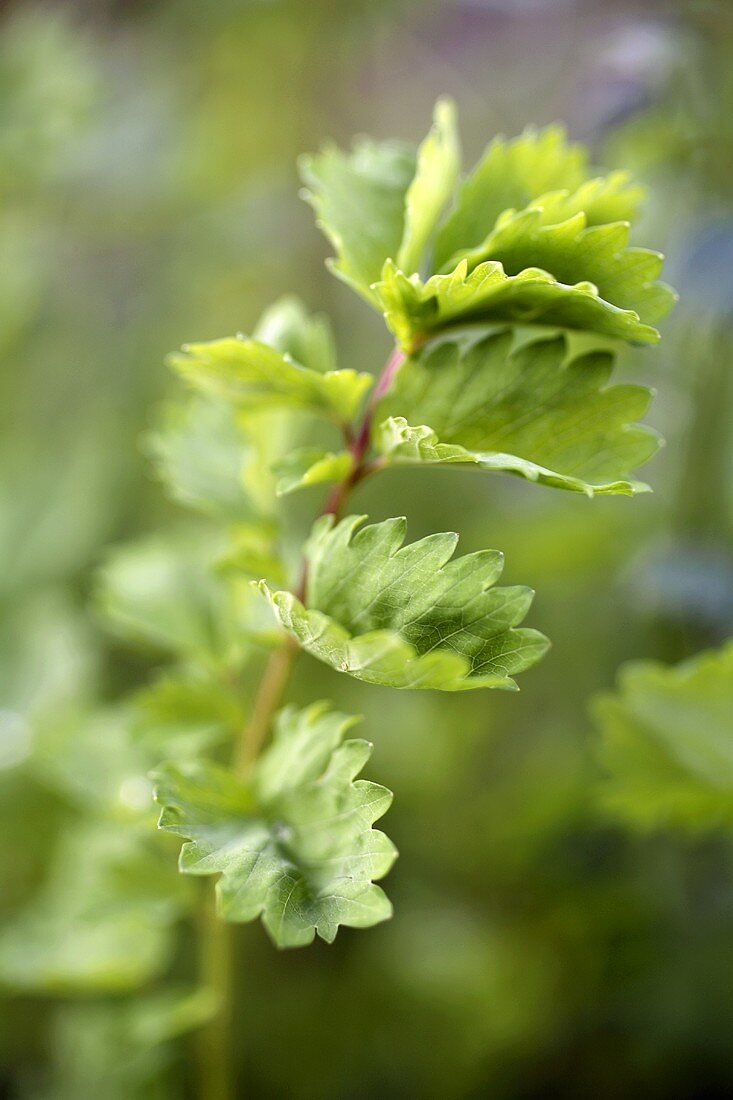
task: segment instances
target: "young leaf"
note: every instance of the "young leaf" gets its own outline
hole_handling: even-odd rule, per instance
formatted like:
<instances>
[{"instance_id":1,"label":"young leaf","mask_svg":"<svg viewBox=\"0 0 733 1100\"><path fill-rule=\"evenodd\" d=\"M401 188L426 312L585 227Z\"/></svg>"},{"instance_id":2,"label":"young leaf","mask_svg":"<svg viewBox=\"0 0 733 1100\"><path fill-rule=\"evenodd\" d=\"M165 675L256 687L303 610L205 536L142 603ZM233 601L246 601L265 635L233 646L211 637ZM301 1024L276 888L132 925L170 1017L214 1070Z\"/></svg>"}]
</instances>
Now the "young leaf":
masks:
<instances>
[{"instance_id":1,"label":"young leaf","mask_svg":"<svg viewBox=\"0 0 733 1100\"><path fill-rule=\"evenodd\" d=\"M307 651L338 670L365 681L400 688L430 688L460 690L484 687L516 689L512 675L532 666L546 652L548 641L534 629L515 629L528 610L534 593L525 587L493 588L503 568L503 556L495 551L482 551L451 560L459 537L450 533L436 534L403 547L406 530L405 519L393 519L357 530L366 517L351 516L334 526L333 517L327 515L316 522L307 548L308 572L308 608L289 592L274 592L262 581L259 589L268 597L276 617Z\"/></svg>"},{"instance_id":2,"label":"young leaf","mask_svg":"<svg viewBox=\"0 0 733 1100\"><path fill-rule=\"evenodd\" d=\"M333 334L328 320L325 316L309 314L301 301L296 296L285 295L265 311L257 324L253 336L258 340L290 357L305 368L324 374L337 370L336 354Z\"/></svg>"},{"instance_id":3,"label":"young leaf","mask_svg":"<svg viewBox=\"0 0 733 1100\"><path fill-rule=\"evenodd\" d=\"M371 746L363 740L343 740L355 720L329 710L327 704L319 703L300 712L289 706L277 717L272 744L260 757L247 781L212 763L168 764L156 774L156 799L163 807L158 827L188 839L181 852L180 868L186 874L204 875L222 873L216 888L221 916L230 921L251 921L260 916L273 941L280 947L306 946L317 935L332 943L339 926L368 927L391 916L391 904L374 881L387 873L397 853L386 835L370 827L390 807L391 793L381 786L361 780L353 782L371 754Z\"/></svg>"},{"instance_id":4,"label":"young leaf","mask_svg":"<svg viewBox=\"0 0 733 1100\"><path fill-rule=\"evenodd\" d=\"M280 476L277 486L277 496L286 495L302 488L331 481L341 481L348 475L353 463L353 457L347 452L325 452L316 448L301 448L275 463L273 469Z\"/></svg>"},{"instance_id":5,"label":"young leaf","mask_svg":"<svg viewBox=\"0 0 733 1100\"><path fill-rule=\"evenodd\" d=\"M418 150L416 172L406 194L404 234L396 259L399 267L407 272L418 271L427 246L430 242L441 214L452 196L460 167L460 150L456 129L455 107L451 101L442 98L436 103L433 126Z\"/></svg>"},{"instance_id":6,"label":"young leaf","mask_svg":"<svg viewBox=\"0 0 733 1100\"><path fill-rule=\"evenodd\" d=\"M318 224L335 248L337 257L330 265L335 274L373 305L375 298L370 285L377 280L386 258L398 255L404 233L406 196L415 172L415 153L411 147L399 142L376 143L366 139L359 142L350 154L329 145L314 157L302 157L299 163L301 177L305 186L303 196L315 209Z\"/></svg>"},{"instance_id":7,"label":"young leaf","mask_svg":"<svg viewBox=\"0 0 733 1100\"><path fill-rule=\"evenodd\" d=\"M653 323L665 316L674 305L675 295L665 284L656 282L663 265L662 255L647 249L628 247L630 229L627 221L595 225L589 224L576 196L568 197L561 194L537 202L519 213L511 211L499 219L496 228L479 247L459 256L457 260L467 259L470 270L488 260L501 263L506 274L513 277L530 268L539 268L551 274L558 283L566 285L588 282L597 288L600 297L619 308L636 312L644 323Z\"/></svg>"},{"instance_id":8,"label":"young leaf","mask_svg":"<svg viewBox=\"0 0 733 1100\"><path fill-rule=\"evenodd\" d=\"M660 339L657 330L642 322L635 311L623 309L601 298L594 284L587 282L566 285L544 270L530 266L515 275L507 274L501 263L493 261L482 263L469 273L468 260L462 259L451 274L431 276L425 283L416 275L408 277L391 262L385 264L381 281L374 287L387 324L403 350L410 354L437 332L448 328L477 323L488 324L542 325L577 330L639 343L654 344Z\"/></svg>"},{"instance_id":9,"label":"young leaf","mask_svg":"<svg viewBox=\"0 0 733 1100\"><path fill-rule=\"evenodd\" d=\"M347 422L352 419L364 395L373 382L371 375L350 370L333 370L323 373L302 366L289 356L257 339L238 337L186 345L181 353L170 357L170 364L196 389L223 397L239 408L249 412L271 408L285 408L302 410L340 422Z\"/></svg>"},{"instance_id":10,"label":"young leaf","mask_svg":"<svg viewBox=\"0 0 733 1100\"><path fill-rule=\"evenodd\" d=\"M471 341L442 341L403 363L386 398L378 405L373 436L375 445L392 463L461 463L511 473L542 484L585 493L635 493L647 488L642 483L627 479L630 471L644 463L657 449L660 441L653 431L632 422L646 411L651 395L647 389L629 385L606 387L615 360L610 352L594 351L572 358L566 337L545 338L515 349L513 333L508 331Z\"/></svg>"},{"instance_id":11,"label":"young leaf","mask_svg":"<svg viewBox=\"0 0 733 1100\"><path fill-rule=\"evenodd\" d=\"M561 189L576 190L588 175L587 154L582 146L568 143L564 129L559 126L550 126L540 131L528 129L516 139L495 138L488 147L482 159L462 186L455 207L438 234L435 253L435 269L439 270L459 251L475 247L490 232L499 216L507 209L522 209L534 198L547 192Z\"/></svg>"},{"instance_id":12,"label":"young leaf","mask_svg":"<svg viewBox=\"0 0 733 1100\"><path fill-rule=\"evenodd\" d=\"M250 450L241 430L237 427L231 406L226 402L206 397L193 396L185 403L171 404L164 409L161 427L148 437L148 450L164 483L173 499L212 516L234 522L240 522L252 516L252 506L245 491L244 473Z\"/></svg>"},{"instance_id":13,"label":"young leaf","mask_svg":"<svg viewBox=\"0 0 733 1100\"><path fill-rule=\"evenodd\" d=\"M677 827L695 830L733 826L733 642L719 650L705 653L673 668L649 661L630 664L621 671L617 692L598 697L592 709L602 737L599 754L608 775L603 791L603 804L613 815L641 829Z\"/></svg>"}]
</instances>

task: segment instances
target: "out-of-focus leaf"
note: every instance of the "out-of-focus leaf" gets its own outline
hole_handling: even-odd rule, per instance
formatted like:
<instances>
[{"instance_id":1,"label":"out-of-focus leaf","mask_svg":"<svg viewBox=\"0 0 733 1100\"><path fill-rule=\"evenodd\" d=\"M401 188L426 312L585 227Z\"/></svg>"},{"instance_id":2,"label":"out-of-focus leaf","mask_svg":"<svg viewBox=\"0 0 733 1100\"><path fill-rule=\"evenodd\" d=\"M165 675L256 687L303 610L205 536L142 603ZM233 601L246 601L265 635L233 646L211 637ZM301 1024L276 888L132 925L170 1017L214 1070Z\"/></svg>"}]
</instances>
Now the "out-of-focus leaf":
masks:
<instances>
[{"instance_id":1,"label":"out-of-focus leaf","mask_svg":"<svg viewBox=\"0 0 733 1100\"><path fill-rule=\"evenodd\" d=\"M183 504L218 518L234 522L246 521L252 515L252 506L245 493L244 470L249 451L243 432L237 425L231 406L226 402L206 397L194 396L184 403L171 404L164 408L161 427L147 438L147 446L160 476L172 497Z\"/></svg>"},{"instance_id":2,"label":"out-of-focus leaf","mask_svg":"<svg viewBox=\"0 0 733 1100\"><path fill-rule=\"evenodd\" d=\"M403 547L406 530L405 519L392 519L357 530L366 517L351 516L334 526L333 517L327 515L315 523L307 549L308 571L307 608L291 592L273 592L263 581L259 587L271 602L276 617L307 651L333 667L365 681L400 688L433 688L455 691L484 687L516 689L512 676L533 665L546 652L547 640L534 629L515 629L528 610L534 593L525 587L494 588L503 566L503 555L489 549L451 560L459 537L452 533L436 534Z\"/></svg>"},{"instance_id":3,"label":"out-of-focus leaf","mask_svg":"<svg viewBox=\"0 0 733 1100\"><path fill-rule=\"evenodd\" d=\"M405 201L416 167L414 148L400 142L377 143L366 139L356 144L351 153L346 153L333 146L328 146L315 156L302 157L299 162L301 177L305 186L303 196L315 210L318 224L335 248L338 257L329 264L334 273L373 305L375 300L370 286L378 279L385 260L398 254L403 237L405 222Z\"/></svg>"},{"instance_id":4,"label":"out-of-focus leaf","mask_svg":"<svg viewBox=\"0 0 733 1100\"><path fill-rule=\"evenodd\" d=\"M322 373L328 373L337 369L336 353L333 334L327 317L317 314L309 314L302 302L295 296L285 295L265 311L257 324L254 334L256 339L288 355L307 369Z\"/></svg>"},{"instance_id":5,"label":"out-of-focus leaf","mask_svg":"<svg viewBox=\"0 0 733 1100\"><path fill-rule=\"evenodd\" d=\"M184 873L199 875L222 873L217 888L220 914L230 921L250 921L260 917L277 946L290 947L311 943L315 934L332 943L339 926L368 927L391 916L391 904L374 881L387 873L395 857L395 849L385 835L370 826L388 810L392 795L385 788L362 780L353 782L370 756L371 746L363 740L343 740L355 720L329 710L327 704L316 704L301 712L289 707L278 715L272 744L260 757L247 781L229 771L208 763L168 764L156 774L156 798L163 807L160 828L188 839L181 852L180 867Z\"/></svg>"},{"instance_id":6,"label":"out-of-focus leaf","mask_svg":"<svg viewBox=\"0 0 733 1100\"><path fill-rule=\"evenodd\" d=\"M166 672L133 697L136 738L154 758L157 765L162 759L195 756L208 748L234 736L244 726L246 715L242 697L243 691L219 678L184 669Z\"/></svg>"},{"instance_id":7,"label":"out-of-focus leaf","mask_svg":"<svg viewBox=\"0 0 733 1100\"><path fill-rule=\"evenodd\" d=\"M165 967L172 949L171 930L182 909L185 895L173 868L135 829L97 821L84 821L63 836L48 879L37 898L0 932L0 983L15 989L59 994L131 990L158 974Z\"/></svg>"},{"instance_id":8,"label":"out-of-focus leaf","mask_svg":"<svg viewBox=\"0 0 733 1100\"><path fill-rule=\"evenodd\" d=\"M455 107L451 100L439 99L435 106L433 127L418 149L415 175L406 193L404 231L396 262L401 269L410 272L419 270L426 248L430 243L439 219L446 205L452 196L460 168L460 150L456 127Z\"/></svg>"},{"instance_id":9,"label":"out-of-focus leaf","mask_svg":"<svg viewBox=\"0 0 733 1100\"><path fill-rule=\"evenodd\" d=\"M711 651L671 668L654 662L632 663L621 670L617 691L597 698L592 710L601 733L599 756L608 776L602 791L603 806L615 816L641 829L680 827L696 831L733 825L733 643L717 651Z\"/></svg>"},{"instance_id":10,"label":"out-of-focus leaf","mask_svg":"<svg viewBox=\"0 0 733 1100\"><path fill-rule=\"evenodd\" d=\"M249 600L241 586L235 591L223 576L215 576L211 568L222 550L221 540L205 533L182 530L165 536L153 536L112 550L100 572L97 587L97 604L112 630L133 643L151 646L209 666L240 664L247 653L248 640L256 633L249 618Z\"/></svg>"},{"instance_id":11,"label":"out-of-focus leaf","mask_svg":"<svg viewBox=\"0 0 733 1100\"><path fill-rule=\"evenodd\" d=\"M651 395L647 389L630 385L606 387L615 359L605 350L573 356L564 337L549 338L516 348L512 331L473 341L438 343L403 363L386 398L380 403L375 419L374 444L390 461L412 463L462 463L511 473L542 484L587 493L635 493L648 487L628 478L629 472L646 461L657 449L660 441L652 430L632 423L646 411Z\"/></svg>"},{"instance_id":12,"label":"out-of-focus leaf","mask_svg":"<svg viewBox=\"0 0 733 1100\"><path fill-rule=\"evenodd\" d=\"M106 1100L169 1100L173 1086L167 1072L175 1056L169 1042L206 1023L216 1010L216 998L209 989L189 989L173 987L158 993L102 1003L66 1005L59 1010L52 1033L55 1070L53 1087L41 1093L40 1100L79 1100L83 1097L104 1096Z\"/></svg>"},{"instance_id":13,"label":"out-of-focus leaf","mask_svg":"<svg viewBox=\"0 0 733 1100\"><path fill-rule=\"evenodd\" d=\"M277 491L278 496L286 495L299 489L326 482L341 481L348 475L353 463L352 455L345 451L336 453L323 451L316 448L304 448L293 452L275 464L274 469L279 476Z\"/></svg>"},{"instance_id":14,"label":"out-of-focus leaf","mask_svg":"<svg viewBox=\"0 0 733 1100\"><path fill-rule=\"evenodd\" d=\"M170 363L188 383L204 392L219 395L245 411L277 407L303 410L341 422L348 422L353 418L364 395L373 382L371 375L348 369L322 373L305 367L259 340L238 337L186 345L180 354L169 357Z\"/></svg>"}]
</instances>

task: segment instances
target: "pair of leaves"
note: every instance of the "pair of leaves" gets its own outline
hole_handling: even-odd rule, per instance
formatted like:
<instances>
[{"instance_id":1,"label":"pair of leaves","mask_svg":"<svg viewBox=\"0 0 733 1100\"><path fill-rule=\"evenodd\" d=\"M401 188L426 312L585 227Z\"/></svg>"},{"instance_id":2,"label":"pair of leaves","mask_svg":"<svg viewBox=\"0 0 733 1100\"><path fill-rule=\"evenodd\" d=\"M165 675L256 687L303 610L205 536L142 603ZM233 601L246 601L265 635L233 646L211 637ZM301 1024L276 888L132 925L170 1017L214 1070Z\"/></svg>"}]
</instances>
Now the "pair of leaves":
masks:
<instances>
[{"instance_id":1,"label":"pair of leaves","mask_svg":"<svg viewBox=\"0 0 733 1100\"><path fill-rule=\"evenodd\" d=\"M641 829L675 826L695 831L733 825L733 642L719 650L706 653L672 668L653 662L637 662L622 669L616 692L597 698L593 710L601 735L599 755L608 776L603 789L603 804L615 816Z\"/></svg>"},{"instance_id":2,"label":"pair of leaves","mask_svg":"<svg viewBox=\"0 0 733 1100\"><path fill-rule=\"evenodd\" d=\"M513 332L498 332L477 340L441 341L403 363L390 390L376 410L373 438L376 448L393 463L440 464L460 463L511 473L539 483L585 493L635 493L647 487L627 478L628 472L644 463L660 446L654 431L632 423L646 411L651 395L646 388L629 385L606 387L613 365L613 354L597 350L574 356L567 337L547 337L517 346Z\"/></svg>"},{"instance_id":3,"label":"pair of leaves","mask_svg":"<svg viewBox=\"0 0 733 1100\"><path fill-rule=\"evenodd\" d=\"M159 827L187 839L181 853L180 870L191 875L222 874L216 888L221 917L233 921L250 921L260 917L274 942L282 948L309 944L316 934L332 943L339 926L368 927L391 916L391 904L374 881L387 873L397 854L391 842L371 825L388 810L392 794L383 787L356 778L371 754L371 745L360 739L343 739L356 720L330 710L320 702L300 712L288 707L276 718L274 738L245 780L217 765L200 761L186 765L168 764L156 774L156 798L163 807Z\"/></svg>"},{"instance_id":4,"label":"pair of leaves","mask_svg":"<svg viewBox=\"0 0 733 1100\"><path fill-rule=\"evenodd\" d=\"M582 149L567 143L563 130L554 126L540 132L528 131L513 141L497 138L462 187L453 210L437 233L432 276L423 283L419 274L422 257L454 188L458 167L458 146L453 113L444 101L437 106L434 129L413 157L400 145L400 172L394 171L395 145L362 143L349 155L331 147L301 164L307 197L318 211L319 223L338 251L333 270L380 310L404 351L412 351L436 332L449 326L477 322L537 323L585 330L642 343L654 343L659 335L651 325L668 311L675 297L668 288L656 282L663 261L657 252L628 247L629 225L643 193L621 172L593 179Z\"/></svg>"},{"instance_id":5,"label":"pair of leaves","mask_svg":"<svg viewBox=\"0 0 733 1100\"><path fill-rule=\"evenodd\" d=\"M338 670L365 681L400 688L433 688L453 691L484 687L516 689L513 676L534 664L546 652L547 640L535 630L517 628L532 602L532 590L522 587L494 588L503 567L503 556L494 550L481 551L451 560L459 537L452 533L435 534L405 546L406 520L392 519L357 530L365 517L350 516L334 526L333 517L325 516L316 523L306 549L308 565L308 606L290 592L272 590L264 581L259 583L280 622L308 652Z\"/></svg>"}]
</instances>

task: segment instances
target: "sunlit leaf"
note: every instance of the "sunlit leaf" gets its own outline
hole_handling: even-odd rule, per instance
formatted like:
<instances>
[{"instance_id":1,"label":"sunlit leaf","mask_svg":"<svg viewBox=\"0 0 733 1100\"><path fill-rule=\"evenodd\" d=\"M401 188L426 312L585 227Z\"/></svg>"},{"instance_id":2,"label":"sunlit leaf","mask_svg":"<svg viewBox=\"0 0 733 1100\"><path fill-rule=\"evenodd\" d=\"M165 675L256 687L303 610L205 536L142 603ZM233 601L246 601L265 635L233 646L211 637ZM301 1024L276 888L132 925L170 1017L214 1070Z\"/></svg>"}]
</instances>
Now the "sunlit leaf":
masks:
<instances>
[{"instance_id":1,"label":"sunlit leaf","mask_svg":"<svg viewBox=\"0 0 733 1100\"><path fill-rule=\"evenodd\" d=\"M534 629L515 629L529 608L533 593L525 587L493 588L503 568L503 556L495 551L481 551L451 560L459 537L451 532L433 535L403 547L407 521L395 518L357 530L365 517L350 517L335 525L328 515L316 523L307 549L308 571L307 607L290 592L273 592L264 582L260 585L280 622L308 652L340 671L366 681L401 688L431 688L461 690L484 687L516 688L512 676L533 665L546 652L547 640Z\"/></svg>"},{"instance_id":2,"label":"sunlit leaf","mask_svg":"<svg viewBox=\"0 0 733 1100\"><path fill-rule=\"evenodd\" d=\"M717 651L710 651L671 668L654 662L636 662L622 669L616 691L597 698L593 710L602 738L598 752L607 777L602 789L603 805L615 816L641 829L677 827L699 830L733 826L733 643Z\"/></svg>"},{"instance_id":3,"label":"sunlit leaf","mask_svg":"<svg viewBox=\"0 0 733 1100\"><path fill-rule=\"evenodd\" d=\"M632 423L645 412L652 394L638 386L606 386L613 368L613 355L600 350L573 357L565 337L546 338L515 348L513 332L503 332L472 341L442 341L403 363L386 398L379 405L375 419L374 443L391 462L443 464L461 463L511 473L542 484L587 493L635 493L647 487L627 476L656 452L660 442L654 431Z\"/></svg>"},{"instance_id":4,"label":"sunlit leaf","mask_svg":"<svg viewBox=\"0 0 733 1100\"><path fill-rule=\"evenodd\" d=\"M403 236L396 260L401 269L410 272L419 270L426 248L431 241L440 216L452 196L460 167L460 150L456 128L455 108L451 100L441 99L436 103L433 126L418 150L415 176L407 191L405 201L405 220Z\"/></svg>"}]
</instances>

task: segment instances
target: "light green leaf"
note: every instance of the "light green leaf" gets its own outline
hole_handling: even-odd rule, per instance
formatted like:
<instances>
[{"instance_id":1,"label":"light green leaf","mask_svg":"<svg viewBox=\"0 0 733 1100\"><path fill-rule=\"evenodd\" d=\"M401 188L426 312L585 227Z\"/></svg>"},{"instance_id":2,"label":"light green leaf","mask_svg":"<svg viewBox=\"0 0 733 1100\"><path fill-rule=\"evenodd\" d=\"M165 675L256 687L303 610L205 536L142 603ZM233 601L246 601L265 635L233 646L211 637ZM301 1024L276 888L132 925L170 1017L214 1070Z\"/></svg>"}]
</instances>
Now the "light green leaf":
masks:
<instances>
[{"instance_id":1,"label":"light green leaf","mask_svg":"<svg viewBox=\"0 0 733 1100\"><path fill-rule=\"evenodd\" d=\"M159 827L188 839L181 852L180 869L187 874L204 875L222 873L216 889L221 916L230 921L250 921L260 917L277 946L290 947L311 943L315 934L332 943L339 926L368 927L391 916L391 905L374 880L388 873L397 852L386 836L370 826L388 810L392 795L385 788L362 780L353 782L371 754L371 746L363 740L343 740L355 720L331 711L321 702L301 711L288 707L277 716L273 741L261 756L247 781L214 764L167 765L156 774L156 798L163 807Z\"/></svg>"},{"instance_id":2,"label":"light green leaf","mask_svg":"<svg viewBox=\"0 0 733 1100\"><path fill-rule=\"evenodd\" d=\"M270 408L286 408L303 410L340 422L347 422L352 419L373 380L371 375L350 370L327 371L323 373L302 366L289 356L259 340L239 337L186 345L180 354L170 356L170 363L188 383L205 393L212 393L224 398L246 412Z\"/></svg>"},{"instance_id":3,"label":"light green leaf","mask_svg":"<svg viewBox=\"0 0 733 1100\"><path fill-rule=\"evenodd\" d=\"M167 860L131 828L121 829L117 823L84 822L64 835L49 878L37 898L0 932L0 982L15 989L60 994L131 990L157 975L166 966L172 949L171 926L180 916L184 895L181 884Z\"/></svg>"},{"instance_id":4,"label":"light green leaf","mask_svg":"<svg viewBox=\"0 0 733 1100\"><path fill-rule=\"evenodd\" d=\"M404 231L396 262L401 269L410 272L419 271L426 248L430 242L442 212L452 196L460 168L460 150L456 127L455 107L451 100L439 99L435 106L433 126L418 150L416 172L406 194Z\"/></svg>"},{"instance_id":5,"label":"light green leaf","mask_svg":"<svg viewBox=\"0 0 733 1100\"><path fill-rule=\"evenodd\" d=\"M335 371L337 367L335 344L332 330L329 321L324 315L308 313L304 305L296 296L285 295L268 308L259 320L254 333L256 339L285 354L306 368L323 374Z\"/></svg>"},{"instance_id":6,"label":"light green leaf","mask_svg":"<svg viewBox=\"0 0 733 1100\"><path fill-rule=\"evenodd\" d=\"M637 662L622 668L616 692L599 697L592 710L601 734L599 757L608 775L601 794L604 806L613 815L640 829L679 827L695 831L733 826L733 642L718 651L708 652L671 668L654 662Z\"/></svg>"},{"instance_id":7,"label":"light green leaf","mask_svg":"<svg viewBox=\"0 0 733 1100\"><path fill-rule=\"evenodd\" d=\"M206 397L194 396L184 403L170 404L164 408L161 428L147 438L147 447L159 474L173 499L205 513L228 521L241 522L252 515L252 506L245 491L244 473L249 451L243 432L238 428L231 406L223 401Z\"/></svg>"},{"instance_id":8,"label":"light green leaf","mask_svg":"<svg viewBox=\"0 0 733 1100\"><path fill-rule=\"evenodd\" d=\"M247 716L244 709L241 688L214 676L183 668L162 674L147 687L133 695L134 716L133 721L136 739L154 759L155 764L169 757L195 756L234 735L243 728Z\"/></svg>"},{"instance_id":9,"label":"light green leaf","mask_svg":"<svg viewBox=\"0 0 733 1100\"><path fill-rule=\"evenodd\" d=\"M111 551L98 576L96 603L110 628L127 641L177 655L206 667L239 666L248 654L248 642L258 635L251 617L252 605L245 586L231 578L214 575L212 566L223 550L222 538L211 533L182 529L163 536L151 536Z\"/></svg>"},{"instance_id":10,"label":"light green leaf","mask_svg":"<svg viewBox=\"0 0 733 1100\"><path fill-rule=\"evenodd\" d=\"M437 332L448 328L479 323L538 325L579 330L639 343L656 343L660 336L655 329L641 322L637 312L620 308L600 298L596 287L588 281L566 286L546 271L530 267L515 275L507 275L501 263L488 260L469 273L468 262L464 258L450 275L432 275L424 284L417 275L408 277L390 262L385 265L381 280L375 287L387 324L402 348L409 354Z\"/></svg>"},{"instance_id":11,"label":"light green leaf","mask_svg":"<svg viewBox=\"0 0 733 1100\"><path fill-rule=\"evenodd\" d=\"M457 256L456 261L467 259L470 270L488 260L501 263L507 276L516 276L528 269L539 268L549 273L560 284L571 285L584 281L593 285L601 298L619 308L636 312L644 323L655 323L669 312L675 301L674 292L664 284L656 282L664 264L662 254L646 249L628 247L630 229L627 221L590 226L577 197L560 194L541 200L519 213L509 211L500 218L495 229L479 247Z\"/></svg>"},{"instance_id":12,"label":"light green leaf","mask_svg":"<svg viewBox=\"0 0 733 1100\"><path fill-rule=\"evenodd\" d=\"M550 126L538 132L530 128L517 138L508 140L500 136L492 141L480 162L462 185L455 208L439 232L436 244L435 266L438 271L459 251L475 247L490 232L499 216L507 209L522 209L534 198L547 192L561 189L576 190L588 176L587 154L582 146L568 143L565 131L561 126Z\"/></svg>"},{"instance_id":13,"label":"light green leaf","mask_svg":"<svg viewBox=\"0 0 733 1100\"><path fill-rule=\"evenodd\" d=\"M501 553L485 550L450 561L459 537L452 533L435 534L404 547L406 520L394 519L356 530L366 517L350 517L333 526L333 517L327 515L316 522L307 548L308 570L307 608L290 592L274 592L262 581L259 588L270 601L277 619L307 651L334 668L366 681L401 688L433 688L456 691L482 687L517 688L511 676L533 665L546 652L548 641L534 629L515 629L528 610L534 593L525 587L493 588L504 564Z\"/></svg>"},{"instance_id":14,"label":"light green leaf","mask_svg":"<svg viewBox=\"0 0 733 1100\"><path fill-rule=\"evenodd\" d=\"M285 457L274 465L275 472L281 476L276 487L278 496L285 495L305 487L332 481L341 481L347 477L353 464L352 454L344 451L336 453L323 451L316 448L302 448Z\"/></svg>"},{"instance_id":15,"label":"light green leaf","mask_svg":"<svg viewBox=\"0 0 733 1100\"><path fill-rule=\"evenodd\" d=\"M481 468L508 472L542 484L585 493L636 493L648 487L628 478L629 472L647 461L661 445L656 433L633 422L646 411L651 395L646 388L628 385L607 387L614 363L614 355L602 350L573 356L566 337L550 337L516 348L512 332L503 332L472 341L441 341L403 363L388 394L377 408L373 441L378 450L393 462L473 464Z\"/></svg>"},{"instance_id":16,"label":"light green leaf","mask_svg":"<svg viewBox=\"0 0 733 1100\"><path fill-rule=\"evenodd\" d=\"M330 265L335 274L373 305L375 299L370 285L377 280L386 258L398 255L404 232L406 195L415 173L415 152L410 146L400 142L377 143L365 138L357 143L351 153L345 153L333 146L328 146L315 156L301 157L299 164L301 177L305 186L303 196L315 210L318 224L335 248L337 257Z\"/></svg>"}]
</instances>

